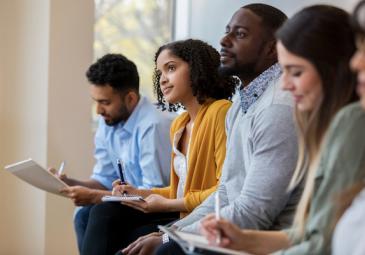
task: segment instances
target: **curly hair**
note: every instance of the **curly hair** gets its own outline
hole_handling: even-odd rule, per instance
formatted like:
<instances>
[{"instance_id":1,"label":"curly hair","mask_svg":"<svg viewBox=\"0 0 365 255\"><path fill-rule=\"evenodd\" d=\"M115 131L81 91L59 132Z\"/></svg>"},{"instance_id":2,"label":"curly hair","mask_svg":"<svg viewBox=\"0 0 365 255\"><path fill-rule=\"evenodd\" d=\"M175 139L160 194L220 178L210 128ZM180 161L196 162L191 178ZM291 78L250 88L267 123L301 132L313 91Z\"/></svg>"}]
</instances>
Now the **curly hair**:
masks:
<instances>
[{"instance_id":1,"label":"curly hair","mask_svg":"<svg viewBox=\"0 0 365 255\"><path fill-rule=\"evenodd\" d=\"M158 104L163 110L176 111L182 106L179 104L170 104L169 102L166 108L166 102L163 97L159 82L161 75L156 66L157 59L163 50L169 50L170 53L188 63L189 67L192 91L193 94L197 99L200 104L204 103L206 99L210 98L217 99L230 99L236 87L239 83L238 79L232 76L223 76L217 71L220 64L220 55L215 48L203 41L192 39L188 39L186 40L178 41L169 43L160 47L155 55L155 67L153 77L153 82L154 92L158 100Z\"/></svg>"},{"instance_id":2,"label":"curly hair","mask_svg":"<svg viewBox=\"0 0 365 255\"><path fill-rule=\"evenodd\" d=\"M86 77L91 84L98 86L103 86L110 85L114 89L118 91L122 91L132 89L138 92L139 90L139 77L137 69L135 64L123 55L119 54L106 54L89 67L86 73Z\"/></svg>"}]
</instances>

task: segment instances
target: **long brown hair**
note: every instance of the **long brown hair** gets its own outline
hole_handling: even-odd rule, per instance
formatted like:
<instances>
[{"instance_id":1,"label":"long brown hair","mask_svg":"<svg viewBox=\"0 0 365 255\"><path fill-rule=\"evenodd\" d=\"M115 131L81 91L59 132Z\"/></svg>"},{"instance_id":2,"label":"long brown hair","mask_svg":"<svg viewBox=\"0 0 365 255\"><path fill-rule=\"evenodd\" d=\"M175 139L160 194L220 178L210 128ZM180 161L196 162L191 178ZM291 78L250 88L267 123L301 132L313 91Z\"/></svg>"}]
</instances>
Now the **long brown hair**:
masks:
<instances>
[{"instance_id":1,"label":"long brown hair","mask_svg":"<svg viewBox=\"0 0 365 255\"><path fill-rule=\"evenodd\" d=\"M296 169L288 189L294 189L304 178L306 182L301 200L298 206L294 221L294 225L297 232L298 236L303 237L307 217L309 212L311 199L314 186L315 175L318 164L318 158L325 135L331 121L340 108L353 101L357 98L355 91L355 84L356 78L349 68L349 62L351 57L355 51L355 45L353 33L350 25L348 13L338 8L325 5L315 5L304 9L289 19L277 33L277 37L282 43L288 51L305 59L312 63L320 75L323 94L318 103L311 112L302 112L296 109L295 114L299 140L299 154Z\"/></svg>"}]
</instances>

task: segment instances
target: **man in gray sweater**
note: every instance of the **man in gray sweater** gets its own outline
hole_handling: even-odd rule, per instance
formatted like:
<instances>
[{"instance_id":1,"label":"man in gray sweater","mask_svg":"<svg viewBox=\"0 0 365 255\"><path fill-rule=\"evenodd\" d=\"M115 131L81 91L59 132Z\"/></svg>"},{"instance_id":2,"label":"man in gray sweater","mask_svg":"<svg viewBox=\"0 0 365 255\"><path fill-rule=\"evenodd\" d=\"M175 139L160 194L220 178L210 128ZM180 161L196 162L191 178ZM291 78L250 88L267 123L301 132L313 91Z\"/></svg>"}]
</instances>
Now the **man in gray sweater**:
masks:
<instances>
[{"instance_id":1,"label":"man in gray sweater","mask_svg":"<svg viewBox=\"0 0 365 255\"><path fill-rule=\"evenodd\" d=\"M287 189L297 161L297 140L293 117L293 106L290 95L279 88L279 80L281 71L277 61L275 32L286 19L285 14L271 6L263 4L250 4L241 8L235 13L227 26L225 35L221 40L221 71L226 74L237 75L242 82L242 86L238 89L226 118L227 145L226 150L226 156L218 189L221 205L221 217L237 224L240 228L259 229L282 229L290 226L301 192L300 188L290 192ZM198 232L201 219L208 214L214 212L214 192L198 207L191 214L173 224L183 231ZM125 254L138 251L136 254L145 254L168 239L155 234L148 237L143 237L133 243L124 250ZM159 248L157 254L180 254L179 248L171 241Z\"/></svg>"}]
</instances>

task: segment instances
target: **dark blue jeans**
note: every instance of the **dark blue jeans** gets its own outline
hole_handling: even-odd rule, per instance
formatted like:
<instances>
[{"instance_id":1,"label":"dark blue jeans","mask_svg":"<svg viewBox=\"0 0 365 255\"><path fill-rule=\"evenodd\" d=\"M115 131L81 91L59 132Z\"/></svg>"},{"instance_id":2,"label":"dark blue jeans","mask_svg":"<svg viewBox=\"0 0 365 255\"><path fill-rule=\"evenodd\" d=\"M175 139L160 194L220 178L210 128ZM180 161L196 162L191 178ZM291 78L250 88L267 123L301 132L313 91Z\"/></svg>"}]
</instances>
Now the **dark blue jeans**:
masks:
<instances>
[{"instance_id":1,"label":"dark blue jeans","mask_svg":"<svg viewBox=\"0 0 365 255\"><path fill-rule=\"evenodd\" d=\"M92 205L88 206L80 207L76 208L74 218L74 226L76 234L78 249L80 254L83 243L85 233L89 217L89 215L90 211L93 206L94 205Z\"/></svg>"}]
</instances>

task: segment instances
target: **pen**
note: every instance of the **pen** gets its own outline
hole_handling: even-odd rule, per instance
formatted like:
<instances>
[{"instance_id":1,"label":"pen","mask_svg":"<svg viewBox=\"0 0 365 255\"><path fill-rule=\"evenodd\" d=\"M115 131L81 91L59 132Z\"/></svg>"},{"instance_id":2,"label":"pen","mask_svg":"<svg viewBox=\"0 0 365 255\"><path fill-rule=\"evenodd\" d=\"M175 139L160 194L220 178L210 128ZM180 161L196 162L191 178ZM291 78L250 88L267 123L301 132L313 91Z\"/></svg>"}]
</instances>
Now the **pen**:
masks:
<instances>
[{"instance_id":1,"label":"pen","mask_svg":"<svg viewBox=\"0 0 365 255\"><path fill-rule=\"evenodd\" d=\"M215 197L215 216L216 220L220 220L220 207L219 194L216 190ZM216 239L216 243L219 244L220 244L221 240L221 233L222 232L218 231Z\"/></svg>"},{"instance_id":2,"label":"pen","mask_svg":"<svg viewBox=\"0 0 365 255\"><path fill-rule=\"evenodd\" d=\"M118 158L117 162L119 173L121 181L121 184L126 184L123 173L123 168L120 160Z\"/></svg>"},{"instance_id":3,"label":"pen","mask_svg":"<svg viewBox=\"0 0 365 255\"><path fill-rule=\"evenodd\" d=\"M58 171L58 176L61 176L63 172L65 164L65 161L62 161Z\"/></svg>"},{"instance_id":4,"label":"pen","mask_svg":"<svg viewBox=\"0 0 365 255\"><path fill-rule=\"evenodd\" d=\"M121 185L126 184L123 173L123 169L121 161L118 159L117 162L119 173L121 181ZM126 194L126 192L122 192L124 193L121 195L125 196Z\"/></svg>"}]
</instances>

